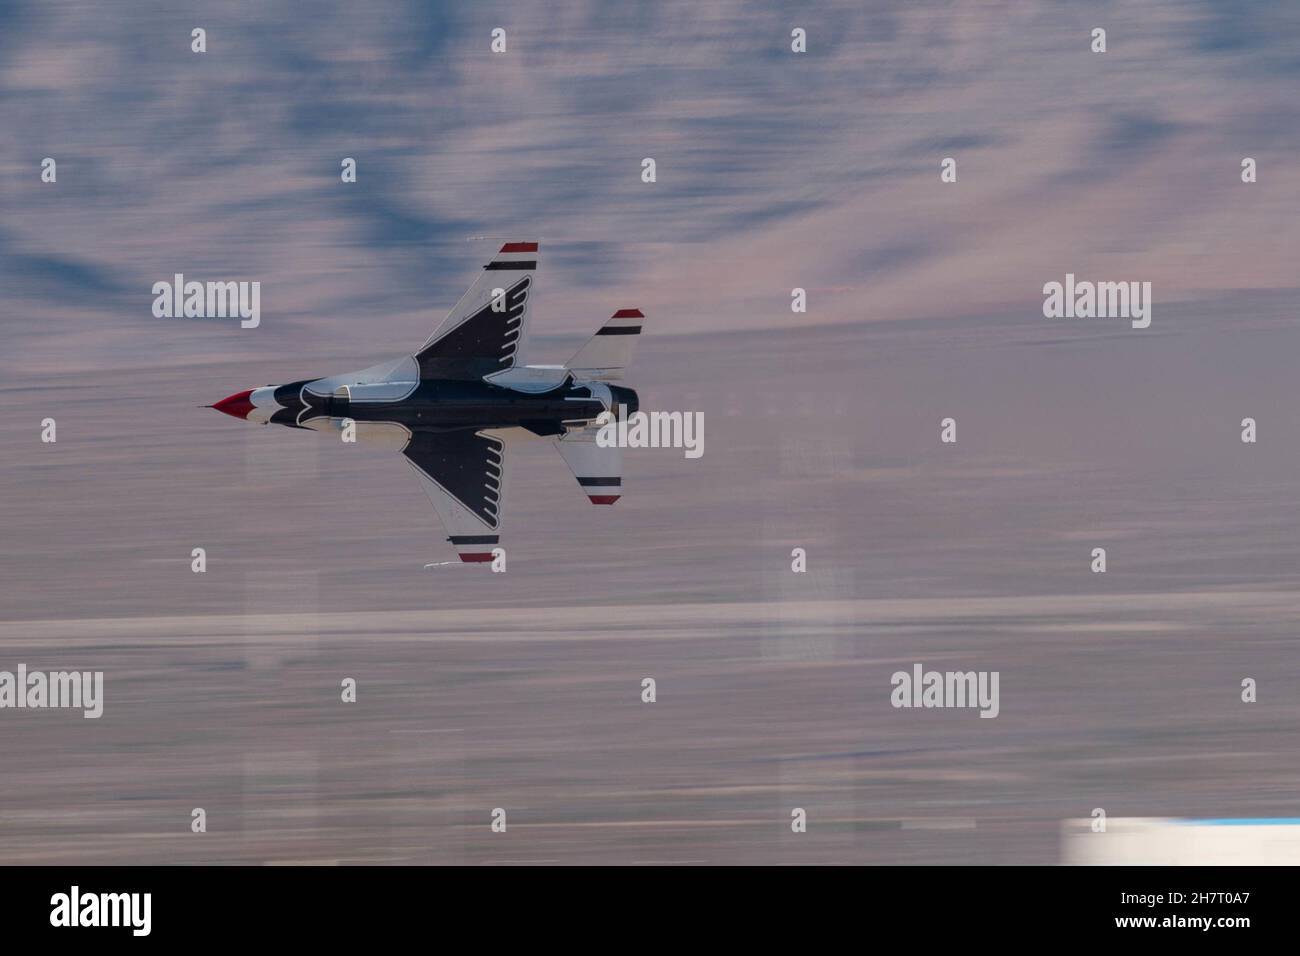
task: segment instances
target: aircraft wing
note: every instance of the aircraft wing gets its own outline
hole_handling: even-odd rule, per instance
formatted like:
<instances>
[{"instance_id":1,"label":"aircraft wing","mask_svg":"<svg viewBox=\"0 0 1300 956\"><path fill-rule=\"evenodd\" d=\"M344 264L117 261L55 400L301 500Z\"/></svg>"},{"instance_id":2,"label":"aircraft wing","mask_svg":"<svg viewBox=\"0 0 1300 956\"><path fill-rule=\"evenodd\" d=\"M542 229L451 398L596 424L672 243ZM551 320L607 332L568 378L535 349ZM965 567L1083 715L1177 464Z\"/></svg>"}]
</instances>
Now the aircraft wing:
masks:
<instances>
[{"instance_id":1,"label":"aircraft wing","mask_svg":"<svg viewBox=\"0 0 1300 956\"><path fill-rule=\"evenodd\" d=\"M402 453L420 477L423 487L461 560L467 562L484 562L492 560L492 550L498 547L505 473L504 442L487 433L466 430L446 433L415 432Z\"/></svg>"},{"instance_id":2,"label":"aircraft wing","mask_svg":"<svg viewBox=\"0 0 1300 956\"><path fill-rule=\"evenodd\" d=\"M442 378L476 379L513 367L525 336L538 263L538 244L534 242L509 242L504 245L430 338L416 354L421 379Z\"/></svg>"}]
</instances>

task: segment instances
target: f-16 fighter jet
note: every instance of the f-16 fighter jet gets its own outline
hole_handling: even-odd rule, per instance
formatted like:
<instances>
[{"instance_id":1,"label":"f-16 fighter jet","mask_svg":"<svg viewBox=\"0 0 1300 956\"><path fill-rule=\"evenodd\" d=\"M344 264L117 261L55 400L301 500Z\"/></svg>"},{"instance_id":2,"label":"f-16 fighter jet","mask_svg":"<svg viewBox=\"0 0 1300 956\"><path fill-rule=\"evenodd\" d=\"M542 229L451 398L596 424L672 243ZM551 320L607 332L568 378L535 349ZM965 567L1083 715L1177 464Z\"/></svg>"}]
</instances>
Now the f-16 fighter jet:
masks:
<instances>
[{"instance_id":1,"label":"f-16 fighter jet","mask_svg":"<svg viewBox=\"0 0 1300 956\"><path fill-rule=\"evenodd\" d=\"M608 383L622 378L645 319L638 309L619 309L565 365L526 365L518 362L526 338L538 264L538 243L509 241L500 250L428 341L414 354L357 372L240 391L210 406L236 418L337 434L351 432L355 440L400 451L416 472L462 562L490 562L498 545L504 507L508 441L530 436L551 440L593 504L611 505L621 496L622 448L599 446L596 437L601 414L632 415L639 405L635 390Z\"/></svg>"}]
</instances>

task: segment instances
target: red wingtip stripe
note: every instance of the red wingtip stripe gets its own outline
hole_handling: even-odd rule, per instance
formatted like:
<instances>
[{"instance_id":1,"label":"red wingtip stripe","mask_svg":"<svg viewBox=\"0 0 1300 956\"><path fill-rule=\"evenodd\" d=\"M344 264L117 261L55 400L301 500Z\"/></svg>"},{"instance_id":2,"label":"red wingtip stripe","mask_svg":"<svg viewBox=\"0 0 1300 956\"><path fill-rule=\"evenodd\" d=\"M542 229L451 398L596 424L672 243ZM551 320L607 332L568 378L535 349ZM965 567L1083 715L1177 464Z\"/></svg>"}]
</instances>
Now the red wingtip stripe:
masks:
<instances>
[{"instance_id":1,"label":"red wingtip stripe","mask_svg":"<svg viewBox=\"0 0 1300 956\"><path fill-rule=\"evenodd\" d=\"M616 318L644 318L643 313L638 309L620 309L611 317Z\"/></svg>"},{"instance_id":2,"label":"red wingtip stripe","mask_svg":"<svg viewBox=\"0 0 1300 956\"><path fill-rule=\"evenodd\" d=\"M510 242L502 246L500 253L523 253L530 252L534 253L538 251L538 244L533 242Z\"/></svg>"},{"instance_id":3,"label":"red wingtip stripe","mask_svg":"<svg viewBox=\"0 0 1300 956\"><path fill-rule=\"evenodd\" d=\"M597 505L613 505L622 495L589 495L590 502Z\"/></svg>"},{"instance_id":4,"label":"red wingtip stripe","mask_svg":"<svg viewBox=\"0 0 1300 956\"><path fill-rule=\"evenodd\" d=\"M487 553L461 553L460 557L463 562L475 563L484 562L490 562L494 556L489 552Z\"/></svg>"}]
</instances>

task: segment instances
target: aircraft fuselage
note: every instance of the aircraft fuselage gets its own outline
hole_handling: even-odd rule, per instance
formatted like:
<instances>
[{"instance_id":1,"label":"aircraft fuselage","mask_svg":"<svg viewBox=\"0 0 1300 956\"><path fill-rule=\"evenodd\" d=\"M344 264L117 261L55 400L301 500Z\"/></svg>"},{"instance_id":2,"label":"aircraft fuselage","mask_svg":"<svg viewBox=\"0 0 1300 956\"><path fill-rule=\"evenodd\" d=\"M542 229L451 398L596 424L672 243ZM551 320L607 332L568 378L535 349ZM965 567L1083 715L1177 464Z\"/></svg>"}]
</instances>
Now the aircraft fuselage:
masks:
<instances>
[{"instance_id":1,"label":"aircraft fuselage","mask_svg":"<svg viewBox=\"0 0 1300 956\"><path fill-rule=\"evenodd\" d=\"M410 432L522 428L540 435L560 435L568 428L584 427L622 403L629 413L636 410L637 398L634 390L593 382L580 382L570 375L557 385L542 391L527 392L481 380L440 379L415 382L360 383L330 388L331 379L305 380L238 393L213 406L235 417L298 428L320 429L323 420L351 420L358 423L383 423L401 426Z\"/></svg>"}]
</instances>

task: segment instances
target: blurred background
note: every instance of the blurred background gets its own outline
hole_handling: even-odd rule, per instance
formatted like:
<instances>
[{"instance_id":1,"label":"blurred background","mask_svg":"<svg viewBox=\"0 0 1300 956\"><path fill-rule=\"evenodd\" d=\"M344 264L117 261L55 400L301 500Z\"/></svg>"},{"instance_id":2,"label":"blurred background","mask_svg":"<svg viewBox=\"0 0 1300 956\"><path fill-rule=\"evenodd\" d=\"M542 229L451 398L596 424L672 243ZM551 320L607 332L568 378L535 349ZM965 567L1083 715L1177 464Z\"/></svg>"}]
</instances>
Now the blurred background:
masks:
<instances>
[{"instance_id":1,"label":"blurred background","mask_svg":"<svg viewBox=\"0 0 1300 956\"><path fill-rule=\"evenodd\" d=\"M0 530L0 668L104 670L105 712L0 710L0 863L1056 863L1063 820L1089 817L1298 817L1300 436L1295 397L1300 9L1266 3L734 3L170 3L0 2ZM617 308L641 307L647 328L628 381L648 408L704 411L705 455L629 450L622 501L593 509L545 442L512 455L504 528L508 573L456 565L436 517L401 456L227 418L202 406L242 389L358 369L417 348L495 248L480 235L543 239L528 362L561 362ZM912 666L1001 672L1000 716L890 707L890 674ZM1153 322L1044 319L1042 285L1065 277L1153 283ZM261 282L261 324L153 317L152 284L186 279ZM940 419L957 419L957 444L939 444ZM1108 573L1090 573L1092 548L1107 548ZM1240 442L1242 418L1257 419L1259 442ZM792 288L807 289L808 313L791 313ZM57 420L57 444L40 442L41 419ZM808 811L808 833L791 833L792 808ZM207 810L208 833L189 832L194 807ZM791 573L791 549L807 550L808 573ZM1107 53L1090 52L1092 28L1107 29ZM959 181L940 183L940 160L952 156ZM658 702L641 703L642 678L656 678ZM208 571L190 572L192 548L207 549ZM488 829L495 807L507 809L507 834ZM1242 158L1257 160L1258 183L1241 182ZM807 54L790 52L793 28L807 30ZM57 183L40 181L42 158L57 160ZM357 182L340 182L342 158L357 160ZM1240 701L1246 677L1259 681L1258 703ZM190 52L193 28L207 30L207 53ZM358 681L357 704L339 701L346 677Z\"/></svg>"}]
</instances>

